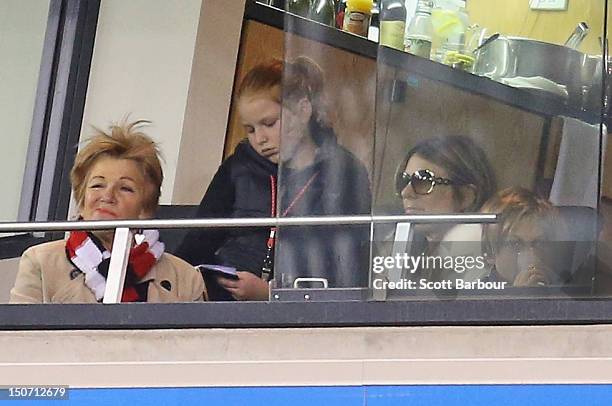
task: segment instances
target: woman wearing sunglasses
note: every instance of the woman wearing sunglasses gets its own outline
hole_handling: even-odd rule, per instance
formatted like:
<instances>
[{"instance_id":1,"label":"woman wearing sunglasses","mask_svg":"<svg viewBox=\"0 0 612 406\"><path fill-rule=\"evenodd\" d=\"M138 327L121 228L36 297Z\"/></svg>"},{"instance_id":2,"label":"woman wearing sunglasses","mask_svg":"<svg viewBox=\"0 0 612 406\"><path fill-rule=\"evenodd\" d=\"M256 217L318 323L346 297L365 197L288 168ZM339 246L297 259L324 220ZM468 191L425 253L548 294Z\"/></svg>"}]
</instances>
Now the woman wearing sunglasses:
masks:
<instances>
[{"instance_id":1,"label":"woman wearing sunglasses","mask_svg":"<svg viewBox=\"0 0 612 406\"><path fill-rule=\"evenodd\" d=\"M494 173L485 153L471 138L464 136L431 137L420 142L409 151L398 168L395 179L396 191L400 197L406 214L446 214L470 212L478 212L482 205L496 192L496 182ZM449 251L448 241L456 241L455 246L465 244L459 251L467 251L480 246L480 225L426 224L419 224L414 231L426 242L423 251L428 255L441 254ZM480 275L465 273L449 276L472 280ZM442 279L450 275L439 271L433 278Z\"/></svg>"}]
</instances>

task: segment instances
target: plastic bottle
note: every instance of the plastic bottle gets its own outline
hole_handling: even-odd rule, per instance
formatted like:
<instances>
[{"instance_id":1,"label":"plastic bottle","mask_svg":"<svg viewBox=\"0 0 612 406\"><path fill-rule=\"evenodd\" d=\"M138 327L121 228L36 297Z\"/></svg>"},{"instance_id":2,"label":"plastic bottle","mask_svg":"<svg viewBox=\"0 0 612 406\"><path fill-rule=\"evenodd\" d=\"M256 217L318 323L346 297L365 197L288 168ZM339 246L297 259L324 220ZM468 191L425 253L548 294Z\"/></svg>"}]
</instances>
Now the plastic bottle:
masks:
<instances>
[{"instance_id":1,"label":"plastic bottle","mask_svg":"<svg viewBox=\"0 0 612 406\"><path fill-rule=\"evenodd\" d=\"M416 12L409 25L406 31L405 40L405 51L424 58L429 58L431 53L431 48L433 31L432 18L431 19L432 2L428 0L419 0Z\"/></svg>"},{"instance_id":2,"label":"plastic bottle","mask_svg":"<svg viewBox=\"0 0 612 406\"><path fill-rule=\"evenodd\" d=\"M403 50L404 48L404 40L406 24L405 23L407 11L403 0L382 0L380 16L380 44L396 49Z\"/></svg>"},{"instance_id":3,"label":"plastic bottle","mask_svg":"<svg viewBox=\"0 0 612 406\"><path fill-rule=\"evenodd\" d=\"M371 13L373 6L373 0L346 0L346 6L343 26L343 30L360 36L367 37L370 23Z\"/></svg>"}]
</instances>

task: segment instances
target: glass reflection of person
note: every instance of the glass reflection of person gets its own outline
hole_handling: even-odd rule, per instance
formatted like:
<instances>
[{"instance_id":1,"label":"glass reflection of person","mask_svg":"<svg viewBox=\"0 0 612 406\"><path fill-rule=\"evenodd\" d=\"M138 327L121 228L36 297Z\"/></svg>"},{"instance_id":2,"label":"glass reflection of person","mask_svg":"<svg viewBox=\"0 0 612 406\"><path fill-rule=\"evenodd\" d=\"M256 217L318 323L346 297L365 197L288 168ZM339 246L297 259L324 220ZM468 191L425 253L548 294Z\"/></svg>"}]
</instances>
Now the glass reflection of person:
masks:
<instances>
[{"instance_id":1,"label":"glass reflection of person","mask_svg":"<svg viewBox=\"0 0 612 406\"><path fill-rule=\"evenodd\" d=\"M197 217L259 217L312 214L333 214L341 212L340 208L347 207L346 211L365 212L369 210L369 185L366 171L350 153L336 144L332 129L320 125L320 94L322 90L322 74L315 64L303 57L291 62L273 60L261 63L248 72L238 88L238 112L248 138L239 144L234 153L219 167L198 208ZM190 231L176 254L193 264L209 263L233 266L238 269L238 280L219 277L215 280L236 300L264 300L268 298L269 291L264 272L274 268L273 251L277 241L276 230L267 228L248 228L228 231L205 229ZM360 192L358 201L350 201L356 194L343 195L336 189L326 188L324 184L330 176L343 176L343 171L355 180L354 188ZM286 181L279 188L276 176L281 144L285 170ZM277 208L276 189L282 194L280 199L283 203ZM226 300L228 296L222 294L211 299ZM291 188L296 185L304 189L302 193ZM318 175L311 181L313 167ZM341 156L337 163L331 162L336 156ZM281 141L281 109L283 134ZM299 265L309 264L303 261Z\"/></svg>"},{"instance_id":2,"label":"glass reflection of person","mask_svg":"<svg viewBox=\"0 0 612 406\"><path fill-rule=\"evenodd\" d=\"M239 117L247 137L237 145L232 155L223 162L214 176L197 210L196 218L270 217L275 215L273 208L273 198L276 192L277 166L280 150L281 91L283 68L283 61L271 60L259 64L249 70L240 84L237 92ZM236 267L239 280L217 277L210 285L211 300L264 300L268 298L268 282L261 276L268 249L267 244L270 228L250 228L232 229L194 229L188 233L177 251L178 255L193 264L218 264Z\"/></svg>"},{"instance_id":3,"label":"glass reflection of person","mask_svg":"<svg viewBox=\"0 0 612 406\"><path fill-rule=\"evenodd\" d=\"M549 202L526 189L518 187L510 187L499 192L483 206L482 211L486 213L499 213L500 217L498 223L483 226L483 246L491 267L489 279L497 281L505 281L514 286L544 286L561 283L562 279L555 262L555 256L559 257L559 253L555 253L555 242L559 242L565 230L562 220L556 208Z\"/></svg>"},{"instance_id":4,"label":"glass reflection of person","mask_svg":"<svg viewBox=\"0 0 612 406\"><path fill-rule=\"evenodd\" d=\"M395 177L396 191L400 196L406 214L446 214L470 212L477 212L485 201L491 197L497 188L494 172L485 153L471 138L464 136L429 137L411 148L399 166ZM414 253L439 254L441 248L450 255L458 255L447 242L456 241L458 245L465 245L458 250L467 252L477 256L480 246L481 230L479 225L456 225L444 223L415 224L415 234ZM461 275L452 273L446 274L440 272L428 276L437 279L448 277L460 277L464 279L476 279L481 271L475 270ZM416 242L422 239L420 245Z\"/></svg>"},{"instance_id":5,"label":"glass reflection of person","mask_svg":"<svg viewBox=\"0 0 612 406\"><path fill-rule=\"evenodd\" d=\"M325 83L323 71L316 63L304 56L286 63L284 72L280 176L279 216L310 216L370 214L371 196L368 174L363 164L350 152L338 144L336 135L327 118L324 94ZM288 287L296 277L317 277L326 279L331 287L367 286L369 226L345 226L285 227L279 230L276 266L283 274L281 284Z\"/></svg>"},{"instance_id":6,"label":"glass reflection of person","mask_svg":"<svg viewBox=\"0 0 612 406\"><path fill-rule=\"evenodd\" d=\"M157 145L140 129L147 121L111 125L109 134L98 130L77 155L71 174L72 189L77 202L81 220L95 220L145 219L151 218L158 205L163 176ZM66 241L53 241L29 248L22 255L15 284L10 296L10 303L81 303L102 301L104 295L115 230L92 231L71 231ZM159 234L156 230L147 230L135 237L130 253L125 284L122 298L122 302L170 302L203 300L207 294L199 272L183 260L164 252L164 244L158 240Z\"/></svg>"}]
</instances>

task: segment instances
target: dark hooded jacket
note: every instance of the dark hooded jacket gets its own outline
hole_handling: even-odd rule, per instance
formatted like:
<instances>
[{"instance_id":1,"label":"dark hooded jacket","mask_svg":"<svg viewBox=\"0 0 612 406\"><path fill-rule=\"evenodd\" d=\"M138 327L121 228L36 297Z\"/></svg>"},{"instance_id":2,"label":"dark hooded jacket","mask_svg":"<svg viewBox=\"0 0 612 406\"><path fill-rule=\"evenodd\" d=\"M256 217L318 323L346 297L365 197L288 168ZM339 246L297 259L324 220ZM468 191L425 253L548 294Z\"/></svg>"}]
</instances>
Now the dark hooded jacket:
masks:
<instances>
[{"instance_id":1,"label":"dark hooded jacket","mask_svg":"<svg viewBox=\"0 0 612 406\"><path fill-rule=\"evenodd\" d=\"M277 165L258 154L246 140L237 145L234 153L222 163L210 184L197 210L196 218L238 218L267 217L271 216L271 176L276 177ZM270 229L266 227L248 228L224 228L194 229L189 232L175 254L194 265L203 264L218 264L230 266L260 275L267 248L266 244Z\"/></svg>"},{"instance_id":2,"label":"dark hooded jacket","mask_svg":"<svg viewBox=\"0 0 612 406\"><path fill-rule=\"evenodd\" d=\"M337 144L333 133L323 139L313 163L305 168L295 171L284 166L279 184L279 212L282 217L370 214L371 195L367 171L361 162L351 153ZM278 228L275 251L274 276L282 286L291 286L296 277L318 277L327 279L330 287L344 287L367 286L367 279L369 248L369 226L338 226L290 226ZM245 141L239 144L234 153L220 167L209 186L196 214L197 218L271 217L271 176L276 177L277 165L262 157ZM267 245L270 227L256 228L214 229L195 229L189 232L176 254L192 264L220 264L251 272L259 276L268 250ZM212 300L224 300L228 297L215 298L215 290L208 288ZM311 185L302 190L312 177Z\"/></svg>"}]
</instances>

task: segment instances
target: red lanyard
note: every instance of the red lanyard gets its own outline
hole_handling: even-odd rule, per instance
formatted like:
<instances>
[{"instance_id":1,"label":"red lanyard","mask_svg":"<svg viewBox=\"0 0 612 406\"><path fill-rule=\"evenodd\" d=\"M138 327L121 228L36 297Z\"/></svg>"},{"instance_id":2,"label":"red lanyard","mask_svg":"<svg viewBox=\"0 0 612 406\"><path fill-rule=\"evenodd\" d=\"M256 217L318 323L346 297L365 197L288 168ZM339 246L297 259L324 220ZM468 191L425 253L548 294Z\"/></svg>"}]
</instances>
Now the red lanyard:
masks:
<instances>
[{"instance_id":1,"label":"red lanyard","mask_svg":"<svg viewBox=\"0 0 612 406\"><path fill-rule=\"evenodd\" d=\"M298 192L289 205L281 214L280 217L285 217L290 211L299 201L303 196L312 183L316 178L319 172L315 172ZM276 214L276 183L274 175L270 175L271 197L271 217L274 217ZM267 244L268 249L273 249L275 242L275 237L276 227L271 227L270 234L268 239Z\"/></svg>"},{"instance_id":2,"label":"red lanyard","mask_svg":"<svg viewBox=\"0 0 612 406\"><path fill-rule=\"evenodd\" d=\"M268 281L271 276L273 267L273 250L275 243L275 239L276 227L271 227L269 237L267 241L267 251L261 271L262 271L262 278L267 281ZM318 172L315 172L293 199L287 208L282 212L281 217L285 217L295 205L303 196L318 174ZM276 213L276 183L274 175L270 175L271 197L271 217L274 217Z\"/></svg>"}]
</instances>

